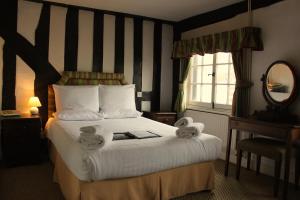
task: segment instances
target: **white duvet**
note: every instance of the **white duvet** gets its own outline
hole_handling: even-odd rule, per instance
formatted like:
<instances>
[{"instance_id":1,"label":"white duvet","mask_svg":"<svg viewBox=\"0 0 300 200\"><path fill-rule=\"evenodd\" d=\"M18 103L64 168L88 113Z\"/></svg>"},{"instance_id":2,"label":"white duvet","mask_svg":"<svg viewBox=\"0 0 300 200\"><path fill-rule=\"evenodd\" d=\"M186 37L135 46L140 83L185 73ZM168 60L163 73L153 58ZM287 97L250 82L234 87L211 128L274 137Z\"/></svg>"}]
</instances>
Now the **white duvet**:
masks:
<instances>
[{"instance_id":1,"label":"white duvet","mask_svg":"<svg viewBox=\"0 0 300 200\"><path fill-rule=\"evenodd\" d=\"M221 140L215 136L202 133L200 136L190 139L177 138L175 134L177 128L148 119L140 117L138 118L116 119L107 119L96 121L63 121L52 118L49 119L46 126L47 136L52 142L68 167L78 179L85 181L100 180L120 178L138 176L191 164L214 160L218 158L221 152ZM98 124L107 130L114 132L121 132L143 130L150 130L162 136L163 137L156 138L113 141L108 145L101 149L91 152L84 151L77 142L80 132L79 127Z\"/></svg>"}]
</instances>

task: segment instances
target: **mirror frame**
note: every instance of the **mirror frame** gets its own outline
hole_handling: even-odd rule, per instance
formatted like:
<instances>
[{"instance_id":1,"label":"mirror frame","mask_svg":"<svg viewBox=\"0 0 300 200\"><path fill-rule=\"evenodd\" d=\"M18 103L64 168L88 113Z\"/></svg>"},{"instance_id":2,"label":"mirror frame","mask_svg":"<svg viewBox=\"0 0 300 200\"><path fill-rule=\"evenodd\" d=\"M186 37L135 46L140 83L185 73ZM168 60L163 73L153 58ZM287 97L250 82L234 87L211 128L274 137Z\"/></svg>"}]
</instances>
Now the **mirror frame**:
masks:
<instances>
[{"instance_id":1,"label":"mirror frame","mask_svg":"<svg viewBox=\"0 0 300 200\"><path fill-rule=\"evenodd\" d=\"M297 88L297 81L294 67L292 65L285 61L280 60L272 63L268 68L265 74L264 73L262 79L263 85L263 89L262 87L263 93L263 95L268 104L273 107L278 107L283 108L289 106L295 100L297 93L296 94ZM267 89L267 77L269 72L274 65L276 65L277 64L283 64L287 66L291 70L294 81L294 87L289 98L288 98L283 101L277 101L272 98L269 93Z\"/></svg>"}]
</instances>

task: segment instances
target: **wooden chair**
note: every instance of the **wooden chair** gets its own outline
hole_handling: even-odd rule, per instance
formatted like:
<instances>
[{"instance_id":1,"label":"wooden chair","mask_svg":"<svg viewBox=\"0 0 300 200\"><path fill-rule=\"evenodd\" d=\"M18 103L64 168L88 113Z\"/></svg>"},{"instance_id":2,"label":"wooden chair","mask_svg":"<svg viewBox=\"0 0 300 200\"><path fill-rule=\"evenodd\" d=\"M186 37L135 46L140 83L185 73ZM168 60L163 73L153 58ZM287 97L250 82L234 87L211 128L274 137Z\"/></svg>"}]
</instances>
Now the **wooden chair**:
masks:
<instances>
[{"instance_id":1,"label":"wooden chair","mask_svg":"<svg viewBox=\"0 0 300 200\"><path fill-rule=\"evenodd\" d=\"M257 176L260 173L261 157L266 157L271 159L275 161L275 171L274 176L275 180L274 185L274 191L273 193L275 197L278 196L278 191L279 187L280 177L281 166L283 158L285 152L285 148L284 143L279 141L266 138L262 138L256 137L258 138L252 138L246 139L239 141L238 145L237 146L238 151L237 160L236 179L239 180L240 175L240 171L243 151L250 153L256 154L257 159L256 172Z\"/></svg>"},{"instance_id":2,"label":"wooden chair","mask_svg":"<svg viewBox=\"0 0 300 200\"><path fill-rule=\"evenodd\" d=\"M295 144L296 155L295 168L295 187L297 191L299 188L300 172L300 141L298 140Z\"/></svg>"}]
</instances>

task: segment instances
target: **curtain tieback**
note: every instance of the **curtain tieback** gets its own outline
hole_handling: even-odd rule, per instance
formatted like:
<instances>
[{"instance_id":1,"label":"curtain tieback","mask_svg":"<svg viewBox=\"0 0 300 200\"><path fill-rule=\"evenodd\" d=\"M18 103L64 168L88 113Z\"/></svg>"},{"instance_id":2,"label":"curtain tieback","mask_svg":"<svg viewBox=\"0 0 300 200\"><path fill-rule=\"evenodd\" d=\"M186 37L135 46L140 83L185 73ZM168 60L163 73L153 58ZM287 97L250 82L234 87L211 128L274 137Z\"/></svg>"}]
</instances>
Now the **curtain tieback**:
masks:
<instances>
[{"instance_id":1,"label":"curtain tieback","mask_svg":"<svg viewBox=\"0 0 300 200\"><path fill-rule=\"evenodd\" d=\"M236 88L250 88L253 84L251 81L243 80L237 80L236 83Z\"/></svg>"},{"instance_id":2,"label":"curtain tieback","mask_svg":"<svg viewBox=\"0 0 300 200\"><path fill-rule=\"evenodd\" d=\"M183 83L179 83L179 90L182 91L184 87L184 84Z\"/></svg>"}]
</instances>

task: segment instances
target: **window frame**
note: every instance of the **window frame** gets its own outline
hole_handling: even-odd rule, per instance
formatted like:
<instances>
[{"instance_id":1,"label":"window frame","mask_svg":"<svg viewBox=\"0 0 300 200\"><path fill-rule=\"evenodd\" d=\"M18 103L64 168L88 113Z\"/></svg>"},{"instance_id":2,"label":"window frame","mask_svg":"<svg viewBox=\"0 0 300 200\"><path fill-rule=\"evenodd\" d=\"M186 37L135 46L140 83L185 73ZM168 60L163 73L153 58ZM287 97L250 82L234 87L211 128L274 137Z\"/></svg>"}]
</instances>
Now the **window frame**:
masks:
<instances>
[{"instance_id":1,"label":"window frame","mask_svg":"<svg viewBox=\"0 0 300 200\"><path fill-rule=\"evenodd\" d=\"M192 93L192 91L191 86L194 85L198 85L197 84L191 82L192 80L192 71L195 66L191 66L190 69L188 76L187 83L187 108L190 109L213 110L217 110L227 112L231 110L232 110L232 105L224 104L219 104L215 103L216 90L215 92L216 85L225 85L228 86L227 94L227 98L229 98L229 86L235 86L236 84L229 83L225 84L220 83L218 84L216 82L216 73L217 65L228 65L228 76L230 79L230 65L233 65L233 62L228 61L227 63L216 63L217 57L217 53L213 54L211 55L213 55L212 74L211 73L212 79L211 102L207 103L199 101L193 101L191 97ZM209 65L205 65L201 64L196 66L200 67L207 66ZM199 82L199 85L202 85L202 79L200 84ZM232 56L231 59L232 61Z\"/></svg>"}]
</instances>

